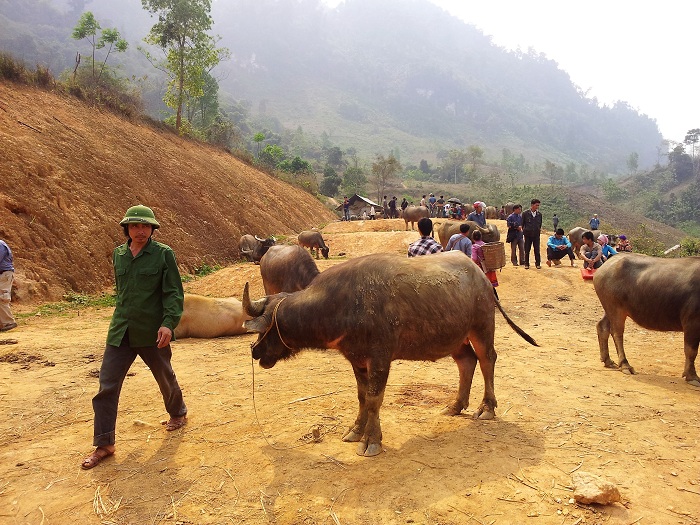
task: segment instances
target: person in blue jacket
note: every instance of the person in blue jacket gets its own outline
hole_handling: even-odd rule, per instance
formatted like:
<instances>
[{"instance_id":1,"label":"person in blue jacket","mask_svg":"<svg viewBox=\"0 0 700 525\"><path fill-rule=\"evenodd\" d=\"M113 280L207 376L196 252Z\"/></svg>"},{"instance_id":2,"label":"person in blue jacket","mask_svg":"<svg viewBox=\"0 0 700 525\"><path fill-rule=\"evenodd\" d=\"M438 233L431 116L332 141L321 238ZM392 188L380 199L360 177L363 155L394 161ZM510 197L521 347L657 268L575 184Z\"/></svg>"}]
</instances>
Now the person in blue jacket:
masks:
<instances>
[{"instance_id":1,"label":"person in blue jacket","mask_svg":"<svg viewBox=\"0 0 700 525\"><path fill-rule=\"evenodd\" d=\"M575 264L575 256L572 249L572 246L563 229L558 227L554 235L550 236L547 243L547 259L546 264L550 268L553 260L556 267L561 264L560 259L567 255L569 256L572 268Z\"/></svg>"}]
</instances>

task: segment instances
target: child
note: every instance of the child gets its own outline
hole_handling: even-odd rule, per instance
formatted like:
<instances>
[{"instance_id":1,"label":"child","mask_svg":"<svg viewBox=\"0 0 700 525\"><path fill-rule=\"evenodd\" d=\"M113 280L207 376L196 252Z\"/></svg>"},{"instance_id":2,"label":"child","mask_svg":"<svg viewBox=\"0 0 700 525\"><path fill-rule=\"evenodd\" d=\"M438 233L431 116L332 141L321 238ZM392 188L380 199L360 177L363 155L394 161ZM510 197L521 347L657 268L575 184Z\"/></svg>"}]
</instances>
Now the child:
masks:
<instances>
[{"instance_id":1,"label":"child","mask_svg":"<svg viewBox=\"0 0 700 525\"><path fill-rule=\"evenodd\" d=\"M499 298L496 289L499 283L498 282L497 275L495 270L487 270L485 264L485 259L482 247L486 244L482 241L482 235L480 231L476 230L472 236L473 243L472 248L472 260L483 270L493 287L494 294L497 301Z\"/></svg>"},{"instance_id":2,"label":"child","mask_svg":"<svg viewBox=\"0 0 700 525\"><path fill-rule=\"evenodd\" d=\"M601 234L598 238L598 242L601 246L602 260L604 262L608 260L612 256L617 254L617 251L608 244L608 238L605 234Z\"/></svg>"},{"instance_id":3,"label":"child","mask_svg":"<svg viewBox=\"0 0 700 525\"><path fill-rule=\"evenodd\" d=\"M632 248L630 243L625 234L619 236L619 240L617 246L617 251L620 252L632 252Z\"/></svg>"}]
</instances>

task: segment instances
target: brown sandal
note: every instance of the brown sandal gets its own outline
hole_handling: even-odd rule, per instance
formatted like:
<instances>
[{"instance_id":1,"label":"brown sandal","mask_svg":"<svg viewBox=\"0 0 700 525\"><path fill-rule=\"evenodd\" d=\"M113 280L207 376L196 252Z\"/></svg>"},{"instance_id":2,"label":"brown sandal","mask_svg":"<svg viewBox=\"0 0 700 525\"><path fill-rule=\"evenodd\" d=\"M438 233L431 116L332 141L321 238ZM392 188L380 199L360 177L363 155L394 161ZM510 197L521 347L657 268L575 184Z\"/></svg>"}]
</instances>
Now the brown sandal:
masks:
<instances>
[{"instance_id":1,"label":"brown sandal","mask_svg":"<svg viewBox=\"0 0 700 525\"><path fill-rule=\"evenodd\" d=\"M163 422L167 431L173 431L181 428L185 426L187 422L186 416L180 416L176 417L171 417L167 422Z\"/></svg>"},{"instance_id":2,"label":"brown sandal","mask_svg":"<svg viewBox=\"0 0 700 525\"><path fill-rule=\"evenodd\" d=\"M91 469L98 465L102 460L114 454L114 451L110 451L103 447L97 447L91 454L84 459L81 465L81 469L87 470Z\"/></svg>"}]
</instances>

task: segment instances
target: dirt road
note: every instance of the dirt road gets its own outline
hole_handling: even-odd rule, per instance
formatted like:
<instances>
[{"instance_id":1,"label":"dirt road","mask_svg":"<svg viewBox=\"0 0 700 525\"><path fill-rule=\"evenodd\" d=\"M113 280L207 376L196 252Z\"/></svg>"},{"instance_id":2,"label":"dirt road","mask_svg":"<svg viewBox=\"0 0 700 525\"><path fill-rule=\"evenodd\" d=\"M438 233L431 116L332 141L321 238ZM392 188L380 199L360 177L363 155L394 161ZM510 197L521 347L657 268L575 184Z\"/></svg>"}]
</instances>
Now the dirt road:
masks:
<instances>
[{"instance_id":1,"label":"dirt road","mask_svg":"<svg viewBox=\"0 0 700 525\"><path fill-rule=\"evenodd\" d=\"M690 524L700 522L699 390L686 385L681 376L684 361L682 335L647 332L628 321L626 354L639 374L631 377L601 366L594 324L603 314L590 283L566 265L560 268L525 269L508 266L499 274L501 301L514 320L541 344L531 348L497 316L496 346L499 356L496 369L497 418L492 422L440 415L440 411L455 395L459 373L450 358L435 363L394 362L382 410L384 452L373 459L355 455L355 445L340 441L357 413L355 382L349 363L331 351L308 351L267 371L251 366L250 347L254 335L208 340L185 339L173 344L173 363L191 413L185 429L168 434L159 423L166 417L153 377L138 359L124 385L117 426L117 454L89 472L79 469L80 460L91 450L92 426L91 402L111 311L89 309L62 316L22 317L19 328L0 337L16 339L18 344L0 346L0 524L352 524L403 523L448 524ZM380 251L402 253L417 236L397 220L328 225L323 232L331 247L331 260L318 262L321 270L348 258ZM249 263L227 268L185 286L187 291L216 296L240 296L245 282L251 281L253 297L263 295L258 267ZM571 473L580 470L603 476L618 485L625 504L580 506L572 502ZM480 399L483 386L477 372L471 398ZM320 430L320 440L314 442L312 429Z\"/></svg>"}]
</instances>

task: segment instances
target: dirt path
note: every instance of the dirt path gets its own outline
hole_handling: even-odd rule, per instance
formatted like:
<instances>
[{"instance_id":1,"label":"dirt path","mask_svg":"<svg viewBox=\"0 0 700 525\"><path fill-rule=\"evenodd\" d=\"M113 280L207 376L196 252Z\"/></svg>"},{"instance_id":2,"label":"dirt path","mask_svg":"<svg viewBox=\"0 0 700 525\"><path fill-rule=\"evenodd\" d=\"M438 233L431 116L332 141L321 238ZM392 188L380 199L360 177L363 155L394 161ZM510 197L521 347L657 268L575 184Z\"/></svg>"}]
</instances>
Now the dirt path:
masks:
<instances>
[{"instance_id":1,"label":"dirt path","mask_svg":"<svg viewBox=\"0 0 700 525\"><path fill-rule=\"evenodd\" d=\"M87 310L63 316L22 318L18 329L1 337L18 339L18 345L0 345L0 524L223 524L227 523L334 524L418 523L433 524L689 524L700 522L699 390L686 385L680 376L683 365L682 335L648 332L629 322L627 332L628 356L639 375L627 376L601 366L594 324L603 314L590 283L583 281L577 268L525 269L508 266L499 274L501 301L517 323L540 343L539 349L527 345L498 317L496 387L499 404L496 421L476 422L468 416L449 418L438 413L456 394L457 368L449 358L435 363L394 362L382 410L385 452L374 458L359 457L340 437L355 419L357 405L354 378L349 364L334 352L306 351L298 358L267 370L251 367L250 335L212 340L183 339L174 344L174 364L191 414L187 428L167 434L159 424L166 416L153 378L141 361L135 362L122 393L117 432L117 454L90 472L79 469L80 459L91 449L92 403L110 310ZM402 221L379 221L367 223L331 224L323 231L331 247L331 260L319 262L320 269L363 254L384 251L402 253L418 234L404 231ZM247 264L228 268L185 286L189 292L240 297L244 282L251 281L253 296L263 295L257 266ZM625 505L580 506L571 502L571 473L580 470L604 476L619 486ZM481 398L482 382L478 372L471 396ZM320 441L313 441L312 429L320 430Z\"/></svg>"}]
</instances>

